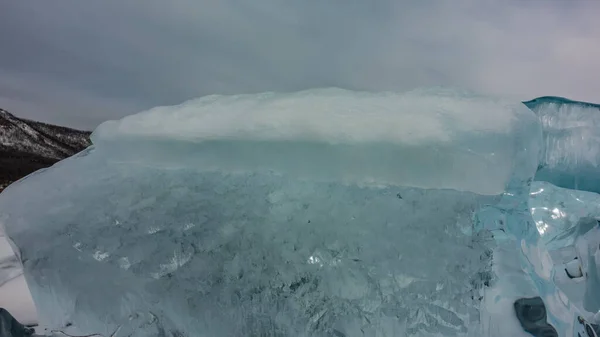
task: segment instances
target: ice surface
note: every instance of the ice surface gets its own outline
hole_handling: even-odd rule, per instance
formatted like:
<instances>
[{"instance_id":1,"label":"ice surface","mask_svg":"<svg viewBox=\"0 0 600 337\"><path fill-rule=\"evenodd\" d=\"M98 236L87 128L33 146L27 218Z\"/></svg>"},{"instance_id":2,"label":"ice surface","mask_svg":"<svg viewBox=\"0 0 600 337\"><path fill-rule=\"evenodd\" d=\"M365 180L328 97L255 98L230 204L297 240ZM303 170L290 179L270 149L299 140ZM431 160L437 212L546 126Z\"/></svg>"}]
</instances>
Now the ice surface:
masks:
<instances>
[{"instance_id":1,"label":"ice surface","mask_svg":"<svg viewBox=\"0 0 600 337\"><path fill-rule=\"evenodd\" d=\"M558 186L574 189L591 191L600 193L600 136L600 105L569 100L557 97L542 97L524 103L538 115L542 123L545 148L539 170L536 176L536 180L548 181Z\"/></svg>"},{"instance_id":2,"label":"ice surface","mask_svg":"<svg viewBox=\"0 0 600 337\"><path fill-rule=\"evenodd\" d=\"M397 187L375 189L303 182L266 175L244 175L200 174L196 171L143 169L101 167L89 172L88 182L76 181L82 190L97 190L91 196L80 195L76 202L65 193L53 193L45 206L51 211L29 217L23 221L46 223L45 230L31 230L20 246L35 245L35 251L22 251L28 278L41 315L67 315L53 318L57 322L75 321L79 327L89 316L107 318L109 322L125 322L130 314L151 312L160 317L163 328L188 334L192 331L203 331L209 336L267 335L272 336L320 336L333 329L352 337L363 328L368 335L397 336L404 332L442 331L450 334L465 331L468 325L478 319L477 303L478 291L486 278L489 251L487 239L462 234L470 230L472 213L483 204L495 204L494 198L450 191L423 190ZM398 317L410 317L410 326L396 321ZM93 209L79 208L78 203L95 204ZM104 328L100 321L90 326L92 330ZM60 176L48 173L54 182ZM44 237L52 237L51 242L42 242Z\"/></svg>"},{"instance_id":3,"label":"ice surface","mask_svg":"<svg viewBox=\"0 0 600 337\"><path fill-rule=\"evenodd\" d=\"M495 231L509 233L501 245L514 252L521 239L531 243L538 235L526 205L528 183L534 174L541 145L541 129L537 118L524 106L450 90L423 90L406 94L372 94L330 89L282 95L272 94L204 98L176 107L157 109L101 126L94 134L95 147L8 187L0 196L0 221L17 247L42 325L60 327L72 322L83 333L111 333L118 327L124 336L433 336L505 336L481 321L482 312L495 323L501 310L504 322L514 322L511 302L495 300L481 302L482 286L504 282L501 275L494 275L491 263L496 249ZM520 260L507 258L507 266L520 270Z\"/></svg>"}]
</instances>

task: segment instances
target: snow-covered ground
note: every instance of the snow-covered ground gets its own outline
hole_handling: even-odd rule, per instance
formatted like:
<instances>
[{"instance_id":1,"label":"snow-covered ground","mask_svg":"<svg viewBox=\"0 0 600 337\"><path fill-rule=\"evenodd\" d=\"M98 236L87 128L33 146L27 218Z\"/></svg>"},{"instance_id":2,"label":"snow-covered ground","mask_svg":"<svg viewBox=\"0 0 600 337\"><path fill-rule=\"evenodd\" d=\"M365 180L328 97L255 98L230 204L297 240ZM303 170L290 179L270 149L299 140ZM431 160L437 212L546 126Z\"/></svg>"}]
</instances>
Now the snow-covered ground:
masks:
<instances>
[{"instance_id":1,"label":"snow-covered ground","mask_svg":"<svg viewBox=\"0 0 600 337\"><path fill-rule=\"evenodd\" d=\"M17 320L26 325L33 325L37 324L37 313L27 285L23 275L21 274L0 285L0 307L4 308L10 312ZM6 261L13 256L12 250L7 240L2 236L0 236L0 280L5 275L14 273L6 269L5 271L6 264L2 264L2 261Z\"/></svg>"}]
</instances>

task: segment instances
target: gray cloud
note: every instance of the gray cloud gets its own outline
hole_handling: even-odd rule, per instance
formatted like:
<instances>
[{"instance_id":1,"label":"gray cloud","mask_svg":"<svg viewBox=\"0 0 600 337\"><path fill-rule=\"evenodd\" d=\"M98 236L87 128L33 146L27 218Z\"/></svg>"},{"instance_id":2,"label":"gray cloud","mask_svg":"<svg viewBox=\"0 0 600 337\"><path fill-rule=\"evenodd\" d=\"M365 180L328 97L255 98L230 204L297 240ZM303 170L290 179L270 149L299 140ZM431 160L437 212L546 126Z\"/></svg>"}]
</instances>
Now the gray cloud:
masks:
<instances>
[{"instance_id":1,"label":"gray cloud","mask_svg":"<svg viewBox=\"0 0 600 337\"><path fill-rule=\"evenodd\" d=\"M342 1L212 0L49 1L45 2L22 0L2 3L0 28L0 106L26 117L91 129L103 120L115 118L157 105L176 104L188 99L212 93L244 93L270 90L287 91L326 86L371 90L407 90L418 86L451 85L466 87L488 93L524 99L542 95L560 95L581 100L600 101L600 22L595 17L600 11L600 1L496 1L486 0L444 1L346 0Z\"/></svg>"}]
</instances>

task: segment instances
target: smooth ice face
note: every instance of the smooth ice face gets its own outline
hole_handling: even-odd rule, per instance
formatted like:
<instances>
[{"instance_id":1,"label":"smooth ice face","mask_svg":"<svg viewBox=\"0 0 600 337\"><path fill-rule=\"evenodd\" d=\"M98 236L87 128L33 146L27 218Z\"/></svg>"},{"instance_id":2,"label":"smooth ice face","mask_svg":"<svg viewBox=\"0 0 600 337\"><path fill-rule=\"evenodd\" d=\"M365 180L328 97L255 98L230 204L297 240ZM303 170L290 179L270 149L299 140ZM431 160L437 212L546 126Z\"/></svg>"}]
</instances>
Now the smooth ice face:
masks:
<instances>
[{"instance_id":1,"label":"smooth ice face","mask_svg":"<svg viewBox=\"0 0 600 337\"><path fill-rule=\"evenodd\" d=\"M539 123L531 112L522 104L493 99L455 90L441 89L420 90L407 93L373 93L355 92L338 89L323 89L290 94L267 93L258 95L210 96L187 102L179 106L157 108L113 122L102 124L92 136L94 143L127 161L170 163L170 167L192 166L203 169L237 171L271 170L313 180L404 185L425 188L448 188L490 195L502 193L511 179L526 180L535 168L537 161L517 157L523 155L537 158L539 150ZM179 152L189 153L186 158L180 158Z\"/></svg>"},{"instance_id":2,"label":"smooth ice face","mask_svg":"<svg viewBox=\"0 0 600 337\"><path fill-rule=\"evenodd\" d=\"M600 105L573 101L556 97L543 97L524 103L539 116L543 128L544 148L539 170L536 176L536 180L547 181L559 186L567 188L591 191L600 193L600 134Z\"/></svg>"},{"instance_id":3,"label":"smooth ice face","mask_svg":"<svg viewBox=\"0 0 600 337\"><path fill-rule=\"evenodd\" d=\"M17 247L42 323L57 328L71 321L83 334L102 333L109 335L119 326L123 335L224 336L429 336L437 334L455 336L485 336L479 328L481 287L494 281L490 266L493 241L487 230L477 231L473 222L482 209L491 210L485 222L517 229L527 225L530 216L500 204L500 199L527 203L512 192L525 190L536 169L542 133L536 117L521 104L510 104L453 91L422 91L405 94L371 94L326 90L284 95L271 94L205 98L177 108L155 110L103 125L94 133L95 147L12 185L0 195L0 221Z\"/></svg>"}]
</instances>

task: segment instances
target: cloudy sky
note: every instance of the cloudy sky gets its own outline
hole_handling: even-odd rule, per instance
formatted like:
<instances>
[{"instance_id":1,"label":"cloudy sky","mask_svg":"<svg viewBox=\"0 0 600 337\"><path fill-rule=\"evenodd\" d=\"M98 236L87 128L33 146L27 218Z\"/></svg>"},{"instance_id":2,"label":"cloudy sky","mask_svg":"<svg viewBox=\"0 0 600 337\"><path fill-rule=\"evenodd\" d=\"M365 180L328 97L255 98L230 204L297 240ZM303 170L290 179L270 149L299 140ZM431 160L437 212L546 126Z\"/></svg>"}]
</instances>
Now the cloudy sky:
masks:
<instances>
[{"instance_id":1,"label":"cloudy sky","mask_svg":"<svg viewBox=\"0 0 600 337\"><path fill-rule=\"evenodd\" d=\"M545 95L556 95L600 103L600 1L590 0L428 0L410 1L388 0L251 0L73 0L31 1L3 1L0 6L0 106L20 116L83 128L92 128L104 120L113 119L155 106L177 104L191 98L216 93L228 94L267 91L287 91L330 86L367 90L405 90L420 86L443 85L462 86L486 93L524 99Z\"/></svg>"}]
</instances>

